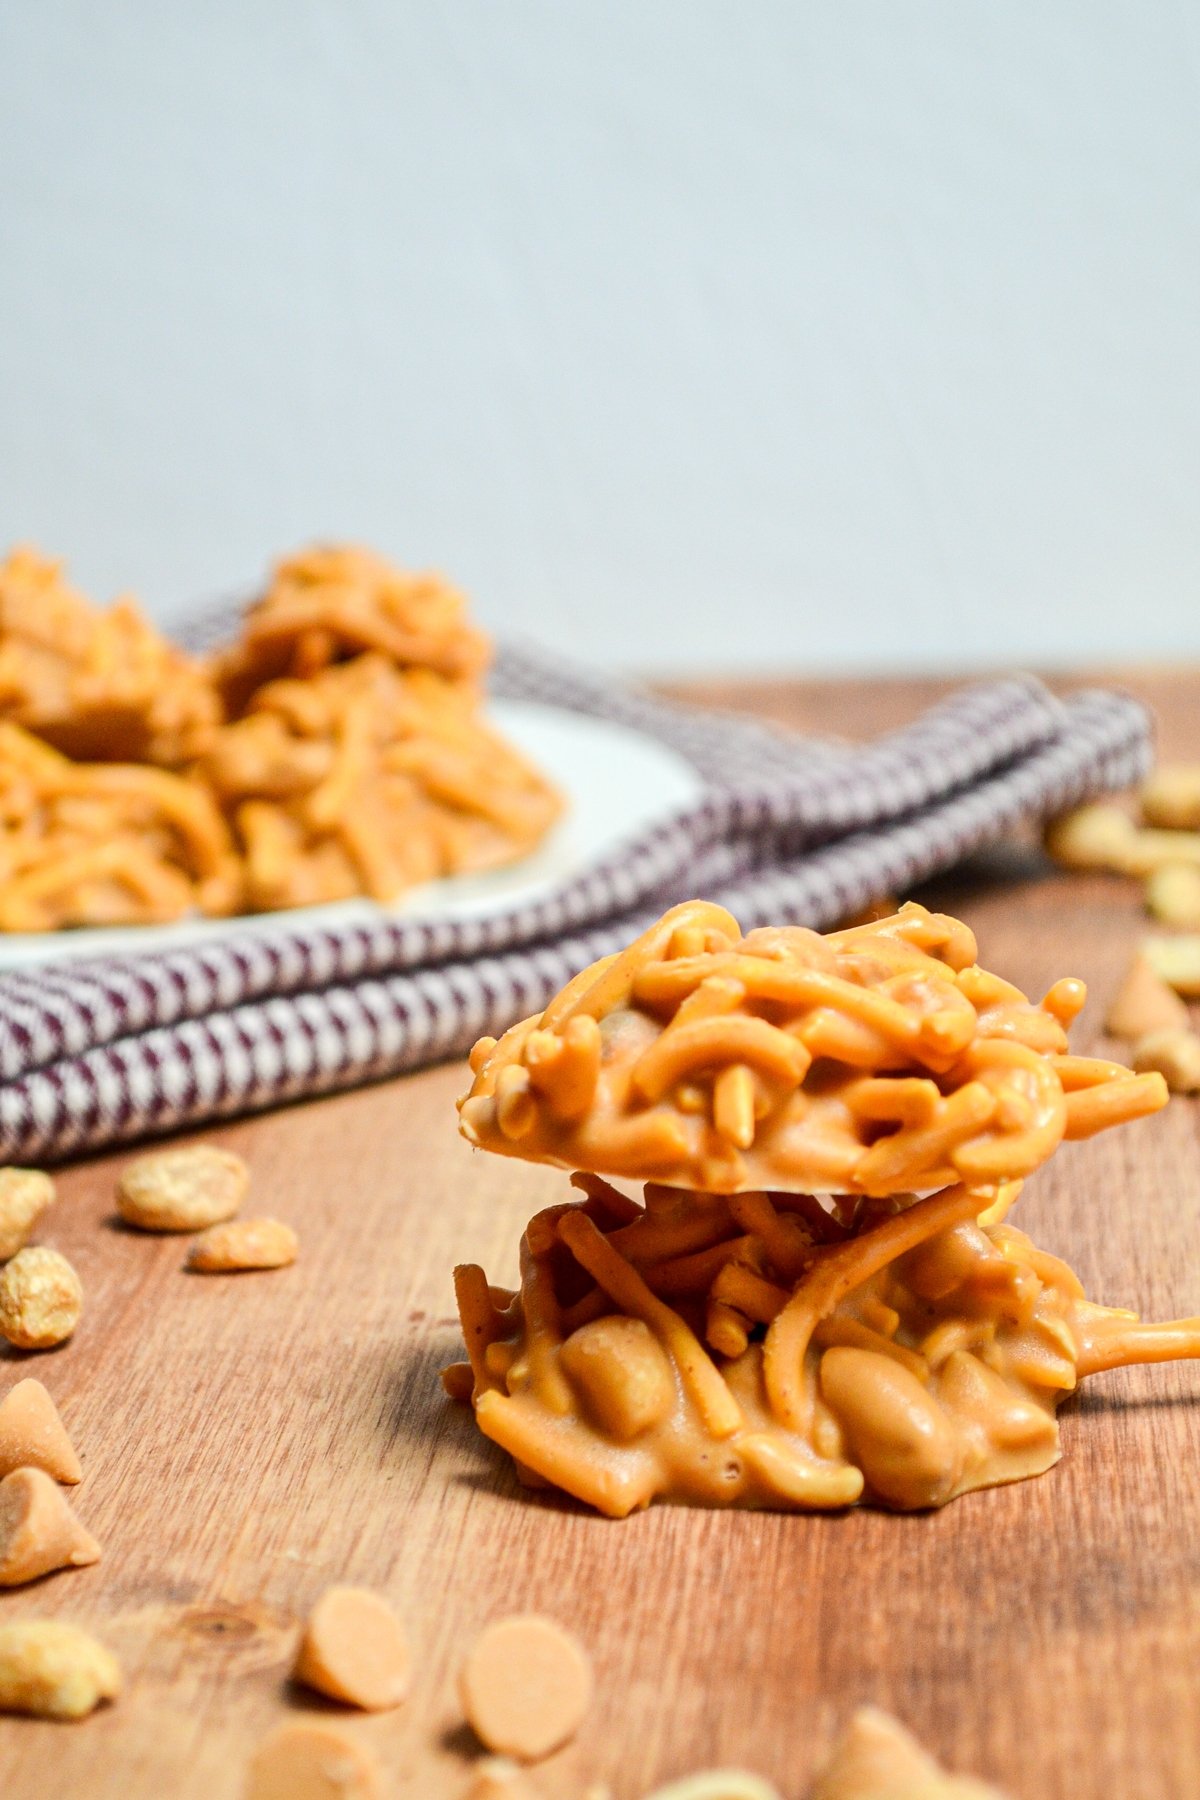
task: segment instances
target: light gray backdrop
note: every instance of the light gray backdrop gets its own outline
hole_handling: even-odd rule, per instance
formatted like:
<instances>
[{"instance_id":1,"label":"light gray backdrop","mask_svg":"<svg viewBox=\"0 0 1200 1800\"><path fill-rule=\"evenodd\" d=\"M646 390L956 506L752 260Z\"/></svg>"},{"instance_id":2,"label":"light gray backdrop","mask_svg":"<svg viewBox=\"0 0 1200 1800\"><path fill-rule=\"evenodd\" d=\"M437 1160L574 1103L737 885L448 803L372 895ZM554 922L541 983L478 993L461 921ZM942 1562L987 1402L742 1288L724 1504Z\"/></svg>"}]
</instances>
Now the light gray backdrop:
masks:
<instances>
[{"instance_id":1,"label":"light gray backdrop","mask_svg":"<svg viewBox=\"0 0 1200 1800\"><path fill-rule=\"evenodd\" d=\"M61 553L99 595L132 586L164 620L191 596L253 582L270 554L316 535L363 537L407 563L443 565L470 589L481 617L619 667L758 670L950 666L1200 653L1200 13L1167 0L819 3L815 0L427 0L6 1L0 22L0 542L27 537Z\"/></svg>"}]
</instances>

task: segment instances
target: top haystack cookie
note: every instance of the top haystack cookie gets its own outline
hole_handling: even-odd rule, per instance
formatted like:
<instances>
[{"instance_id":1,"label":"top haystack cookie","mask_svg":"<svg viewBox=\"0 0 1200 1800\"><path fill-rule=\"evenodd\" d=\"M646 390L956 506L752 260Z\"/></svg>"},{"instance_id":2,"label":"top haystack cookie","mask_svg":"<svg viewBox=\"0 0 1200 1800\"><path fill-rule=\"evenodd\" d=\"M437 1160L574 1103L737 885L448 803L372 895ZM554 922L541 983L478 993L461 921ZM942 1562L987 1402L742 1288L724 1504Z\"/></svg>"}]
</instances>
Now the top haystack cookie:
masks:
<instances>
[{"instance_id":1,"label":"top haystack cookie","mask_svg":"<svg viewBox=\"0 0 1200 1800\"><path fill-rule=\"evenodd\" d=\"M772 927L744 934L722 907L696 901L675 907L624 952L601 960L574 978L541 1014L475 1046L472 1089L460 1103L460 1130L473 1145L566 1168L718 1193L760 1190L885 1195L934 1190L956 1182L980 1192L1028 1175L1068 1139L1159 1110L1169 1097L1161 1077L1068 1053L1067 1029L1087 998L1083 982L1064 977L1036 1005L1010 983L978 967L975 937L965 925L911 902L890 918L823 936L802 927Z\"/></svg>"}]
</instances>

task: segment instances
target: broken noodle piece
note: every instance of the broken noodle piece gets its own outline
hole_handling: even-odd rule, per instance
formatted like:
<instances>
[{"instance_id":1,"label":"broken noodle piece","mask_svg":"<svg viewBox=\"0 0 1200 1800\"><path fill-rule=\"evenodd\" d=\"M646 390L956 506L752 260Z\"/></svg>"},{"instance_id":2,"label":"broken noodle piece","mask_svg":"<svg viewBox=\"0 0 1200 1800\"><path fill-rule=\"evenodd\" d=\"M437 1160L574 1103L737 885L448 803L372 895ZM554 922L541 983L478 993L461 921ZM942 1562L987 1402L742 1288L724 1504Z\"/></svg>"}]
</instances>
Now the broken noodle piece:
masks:
<instances>
[{"instance_id":1,"label":"broken noodle piece","mask_svg":"<svg viewBox=\"0 0 1200 1800\"><path fill-rule=\"evenodd\" d=\"M480 1429L514 1456L520 1470L618 1517L661 1497L704 1504L828 1509L866 1498L897 1509L935 1506L971 1489L1041 1473L1059 1457L1056 1408L1082 1375L1123 1363L1200 1355L1200 1320L1142 1327L1131 1314L1090 1305L1070 1269L1006 1222L1023 1182L1063 1141L1159 1110L1168 1097L1161 1077L1070 1054L1065 1031L1086 998L1081 982L1059 980L1039 1005L979 966L968 928L911 904L890 918L825 936L795 927L742 933L723 909L697 901L674 909L628 950L583 972L537 1017L475 1047L472 1089L460 1104L463 1135L475 1145L573 1168L578 1197L537 1214L522 1237L520 1291L495 1290L472 1264L455 1272L469 1367L447 1372L447 1389L472 1401ZM610 1184L609 1175L645 1182L641 1205Z\"/></svg>"}]
</instances>

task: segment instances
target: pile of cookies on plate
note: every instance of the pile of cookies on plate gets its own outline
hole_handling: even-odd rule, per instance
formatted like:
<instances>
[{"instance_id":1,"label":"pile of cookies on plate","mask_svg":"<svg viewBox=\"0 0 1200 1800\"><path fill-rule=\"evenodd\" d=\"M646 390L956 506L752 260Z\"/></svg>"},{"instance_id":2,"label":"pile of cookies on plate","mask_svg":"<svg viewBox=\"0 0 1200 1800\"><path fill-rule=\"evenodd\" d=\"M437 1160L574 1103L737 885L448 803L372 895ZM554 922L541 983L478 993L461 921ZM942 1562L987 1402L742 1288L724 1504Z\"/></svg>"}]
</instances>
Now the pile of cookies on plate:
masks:
<instances>
[{"instance_id":1,"label":"pile of cookies on plate","mask_svg":"<svg viewBox=\"0 0 1200 1800\"><path fill-rule=\"evenodd\" d=\"M132 599L98 608L68 583L61 564L23 547L0 562L0 931L21 932L165 922L193 914L223 916L324 903L362 895L386 903L428 879L498 866L529 853L559 816L563 801L551 782L491 727L481 709L489 642L469 621L463 596L438 575L404 573L367 549L318 546L279 562L263 595L247 609L237 640L206 659L191 656L162 636Z\"/></svg>"}]
</instances>

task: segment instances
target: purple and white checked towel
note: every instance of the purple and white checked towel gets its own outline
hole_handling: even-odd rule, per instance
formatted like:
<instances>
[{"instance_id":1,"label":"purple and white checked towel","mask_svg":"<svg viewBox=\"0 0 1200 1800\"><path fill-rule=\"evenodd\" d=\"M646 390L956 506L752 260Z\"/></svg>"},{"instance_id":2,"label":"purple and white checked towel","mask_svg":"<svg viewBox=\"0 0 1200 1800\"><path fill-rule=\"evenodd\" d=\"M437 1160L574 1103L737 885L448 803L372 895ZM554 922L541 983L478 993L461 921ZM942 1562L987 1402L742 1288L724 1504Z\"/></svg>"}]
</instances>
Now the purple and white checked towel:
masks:
<instances>
[{"instance_id":1,"label":"purple and white checked towel","mask_svg":"<svg viewBox=\"0 0 1200 1800\"><path fill-rule=\"evenodd\" d=\"M543 899L480 919L426 923L387 920L340 929L316 928L301 916L271 938L234 931L217 944L28 969L0 976L0 1162L49 1162L95 1148L346 1087L465 1053L474 1040L536 1010L586 962L622 946L676 900L701 895L724 903L747 929L769 922L830 926L884 893L901 893L1023 822L1137 780L1151 761L1151 726L1145 708L1122 693L1091 690L1061 702L1030 677L967 686L905 728L855 749L814 742L749 722L669 705L522 650L508 649L493 672L492 691L617 721L654 736L691 760L706 782L701 797Z\"/></svg>"}]
</instances>

